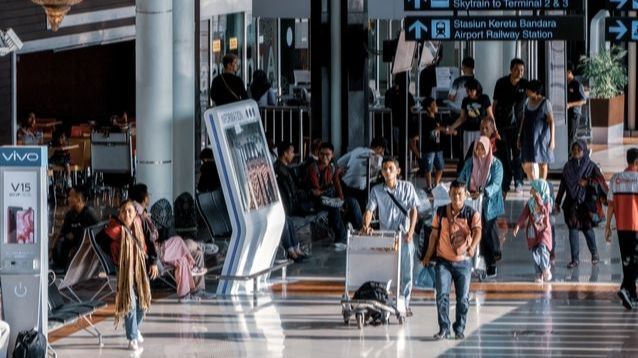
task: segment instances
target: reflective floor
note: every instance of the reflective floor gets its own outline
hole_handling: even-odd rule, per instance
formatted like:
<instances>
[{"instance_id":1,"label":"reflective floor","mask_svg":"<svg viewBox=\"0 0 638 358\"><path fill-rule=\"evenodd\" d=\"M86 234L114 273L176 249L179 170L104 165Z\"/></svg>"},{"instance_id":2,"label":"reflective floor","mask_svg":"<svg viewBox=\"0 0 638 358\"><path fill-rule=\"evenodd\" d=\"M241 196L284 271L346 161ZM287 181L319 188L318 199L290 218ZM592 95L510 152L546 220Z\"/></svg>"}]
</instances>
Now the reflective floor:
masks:
<instances>
[{"instance_id":1,"label":"reflective floor","mask_svg":"<svg viewBox=\"0 0 638 358\"><path fill-rule=\"evenodd\" d=\"M337 297L321 298L292 297L286 299L269 296L259 298L256 304L246 299L219 299L197 304L179 304L172 298L155 301L142 326L144 351L140 354L133 354L126 350L127 343L122 328L115 330L111 318L97 324L104 334L104 348L97 348L96 339L81 331L54 342L53 345L60 357L75 356L112 357L144 356L149 357L371 357L432 357L436 356L501 357L525 357L576 356L581 357L638 356L638 313L626 312L616 300L598 299L569 299L497 300L478 303L474 298L469 314L465 340L432 341L431 336L438 331L435 303L429 299L416 299L413 303L414 316L403 325L399 325L396 320L385 326L366 326L360 331L354 324L344 325Z\"/></svg>"}]
</instances>

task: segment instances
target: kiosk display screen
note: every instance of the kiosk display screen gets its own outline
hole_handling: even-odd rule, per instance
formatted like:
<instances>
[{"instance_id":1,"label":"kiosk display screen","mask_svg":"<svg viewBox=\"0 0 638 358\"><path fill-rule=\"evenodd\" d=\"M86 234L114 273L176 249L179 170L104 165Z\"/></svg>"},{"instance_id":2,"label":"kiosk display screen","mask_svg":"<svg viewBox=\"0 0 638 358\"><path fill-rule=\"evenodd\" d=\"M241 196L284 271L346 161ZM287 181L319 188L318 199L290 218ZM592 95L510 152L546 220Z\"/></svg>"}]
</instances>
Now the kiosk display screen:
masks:
<instances>
[{"instance_id":1,"label":"kiosk display screen","mask_svg":"<svg viewBox=\"0 0 638 358\"><path fill-rule=\"evenodd\" d=\"M244 211L253 211L270 205L278 201L278 191L270 162L268 149L259 122L252 121L250 122L236 123L225 129L225 134L232 157L234 171L240 185L240 190Z\"/></svg>"},{"instance_id":2,"label":"kiosk display screen","mask_svg":"<svg viewBox=\"0 0 638 358\"><path fill-rule=\"evenodd\" d=\"M37 172L7 172L4 172L3 180L5 187L3 200L4 226L6 229L3 233L3 243L8 244L36 244L36 233L35 229L36 217L36 210L38 197L37 192Z\"/></svg>"}]
</instances>

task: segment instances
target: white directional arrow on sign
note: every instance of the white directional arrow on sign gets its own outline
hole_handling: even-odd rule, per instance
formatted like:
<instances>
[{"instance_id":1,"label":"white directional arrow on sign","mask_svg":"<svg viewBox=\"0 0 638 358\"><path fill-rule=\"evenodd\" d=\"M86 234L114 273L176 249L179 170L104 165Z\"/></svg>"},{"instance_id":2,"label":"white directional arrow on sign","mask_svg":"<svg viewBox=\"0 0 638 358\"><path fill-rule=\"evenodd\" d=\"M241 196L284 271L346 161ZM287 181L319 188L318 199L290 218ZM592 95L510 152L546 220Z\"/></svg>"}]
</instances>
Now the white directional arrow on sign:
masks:
<instances>
[{"instance_id":1,"label":"white directional arrow on sign","mask_svg":"<svg viewBox=\"0 0 638 358\"><path fill-rule=\"evenodd\" d=\"M426 32L428 31L427 26L423 24L420 20L416 20L408 29L409 32L414 32L415 34L415 38L418 40L422 39L421 38L421 33L422 31Z\"/></svg>"},{"instance_id":2,"label":"white directional arrow on sign","mask_svg":"<svg viewBox=\"0 0 638 358\"><path fill-rule=\"evenodd\" d=\"M620 40L624 36L627 31L627 27L624 25L622 21L618 20L616 20L616 24L619 26L610 26L609 29L609 33L613 33L618 35L616 35L616 40Z\"/></svg>"},{"instance_id":3,"label":"white directional arrow on sign","mask_svg":"<svg viewBox=\"0 0 638 358\"><path fill-rule=\"evenodd\" d=\"M610 3L615 3L617 4L616 8L618 9L622 9L627 2L627 0L609 0Z\"/></svg>"}]
</instances>

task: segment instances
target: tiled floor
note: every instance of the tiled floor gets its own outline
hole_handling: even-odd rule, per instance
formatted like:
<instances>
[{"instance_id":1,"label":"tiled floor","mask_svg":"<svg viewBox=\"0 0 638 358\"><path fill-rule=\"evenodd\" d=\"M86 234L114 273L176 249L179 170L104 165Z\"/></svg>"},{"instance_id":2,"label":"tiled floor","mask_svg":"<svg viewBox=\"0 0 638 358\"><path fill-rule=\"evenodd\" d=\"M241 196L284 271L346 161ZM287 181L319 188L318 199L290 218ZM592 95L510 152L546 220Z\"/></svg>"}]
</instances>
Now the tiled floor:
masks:
<instances>
[{"instance_id":1,"label":"tiled floor","mask_svg":"<svg viewBox=\"0 0 638 358\"><path fill-rule=\"evenodd\" d=\"M638 316L635 312L626 313L616 302L597 300L544 299L473 302L468 317L465 340L432 341L431 337L437 331L435 303L428 299L417 299L413 304L414 316L401 326L394 318L388 326L366 326L360 331L354 324L344 325L337 297L292 297L285 299L269 296L259 298L256 303L245 299L219 299L192 305L177 304L174 299L164 299L154 302L142 326L145 341L142 354L133 354L126 350L126 340L121 329L115 330L110 319L97 324L104 334L105 347L99 349L94 338L83 332L76 333L53 344L60 357L127 357L132 356L159 357L397 357L430 357L439 356L494 357L505 356L536 357L561 356L583 357L638 356L637 332Z\"/></svg>"}]
</instances>

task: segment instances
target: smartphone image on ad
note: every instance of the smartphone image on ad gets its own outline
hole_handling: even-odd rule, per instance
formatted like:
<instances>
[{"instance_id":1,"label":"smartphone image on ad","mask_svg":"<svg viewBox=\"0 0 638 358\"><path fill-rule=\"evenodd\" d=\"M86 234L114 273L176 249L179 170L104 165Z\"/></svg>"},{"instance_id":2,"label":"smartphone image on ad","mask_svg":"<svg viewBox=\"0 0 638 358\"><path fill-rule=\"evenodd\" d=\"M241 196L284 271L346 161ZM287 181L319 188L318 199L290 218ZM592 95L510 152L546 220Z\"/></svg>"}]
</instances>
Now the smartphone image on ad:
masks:
<instances>
[{"instance_id":1,"label":"smartphone image on ad","mask_svg":"<svg viewBox=\"0 0 638 358\"><path fill-rule=\"evenodd\" d=\"M18 210L16 214L16 243L21 244L34 244L34 210L31 208L24 210Z\"/></svg>"},{"instance_id":2,"label":"smartphone image on ad","mask_svg":"<svg viewBox=\"0 0 638 358\"><path fill-rule=\"evenodd\" d=\"M8 230L7 235L5 239L5 243L13 244L17 242L17 225L16 218L18 211L22 211L22 207L13 207L9 206L8 209Z\"/></svg>"}]
</instances>

